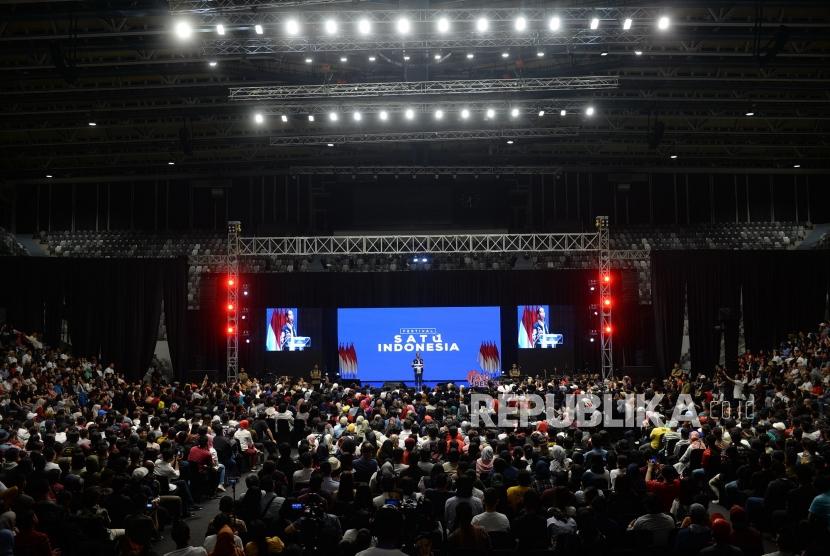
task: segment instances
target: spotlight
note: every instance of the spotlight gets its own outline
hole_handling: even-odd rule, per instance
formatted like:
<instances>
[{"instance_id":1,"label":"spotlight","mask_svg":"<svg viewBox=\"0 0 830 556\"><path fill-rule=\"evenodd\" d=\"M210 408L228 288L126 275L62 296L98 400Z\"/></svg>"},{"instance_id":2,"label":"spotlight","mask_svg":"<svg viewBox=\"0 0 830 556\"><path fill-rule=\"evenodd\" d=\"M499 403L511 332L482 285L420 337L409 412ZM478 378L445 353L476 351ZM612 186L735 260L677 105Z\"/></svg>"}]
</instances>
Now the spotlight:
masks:
<instances>
[{"instance_id":1,"label":"spotlight","mask_svg":"<svg viewBox=\"0 0 830 556\"><path fill-rule=\"evenodd\" d=\"M607 51L603 51L602 53L601 51L601 56L605 57L606 55L607 57L608 53Z\"/></svg>"},{"instance_id":2,"label":"spotlight","mask_svg":"<svg viewBox=\"0 0 830 556\"><path fill-rule=\"evenodd\" d=\"M610 283L611 279L611 276L606 274L606 275L603 276L603 282L607 283L606 284Z\"/></svg>"},{"instance_id":3,"label":"spotlight","mask_svg":"<svg viewBox=\"0 0 830 556\"><path fill-rule=\"evenodd\" d=\"M344 56L339 58L341 63L346 63L348 60L348 58Z\"/></svg>"},{"instance_id":4,"label":"spotlight","mask_svg":"<svg viewBox=\"0 0 830 556\"><path fill-rule=\"evenodd\" d=\"M509 53L507 52L503 52L501 55L501 57L506 59L507 58L509 57Z\"/></svg>"},{"instance_id":5,"label":"spotlight","mask_svg":"<svg viewBox=\"0 0 830 556\"><path fill-rule=\"evenodd\" d=\"M545 111L543 110L539 110L538 115L538 117L543 117L545 115Z\"/></svg>"},{"instance_id":6,"label":"spotlight","mask_svg":"<svg viewBox=\"0 0 830 556\"><path fill-rule=\"evenodd\" d=\"M678 157L679 156L675 154L671 154L673 155L670 155L670 159L677 159Z\"/></svg>"},{"instance_id":7,"label":"spotlight","mask_svg":"<svg viewBox=\"0 0 830 556\"><path fill-rule=\"evenodd\" d=\"M305 63L307 64L311 64L313 61L313 59L309 57L305 58Z\"/></svg>"},{"instance_id":8,"label":"spotlight","mask_svg":"<svg viewBox=\"0 0 830 556\"><path fill-rule=\"evenodd\" d=\"M595 341L595 340L592 336L589 340L589 342L594 343Z\"/></svg>"},{"instance_id":9,"label":"spotlight","mask_svg":"<svg viewBox=\"0 0 830 556\"><path fill-rule=\"evenodd\" d=\"M406 119L409 120L413 120L415 116L414 110L410 108L407 108L404 114Z\"/></svg>"},{"instance_id":10,"label":"spotlight","mask_svg":"<svg viewBox=\"0 0 830 556\"><path fill-rule=\"evenodd\" d=\"M554 16L550 18L548 27L552 31L558 31L561 27L561 21L560 17L556 16Z\"/></svg>"},{"instance_id":11,"label":"spotlight","mask_svg":"<svg viewBox=\"0 0 830 556\"><path fill-rule=\"evenodd\" d=\"M98 123L90 121L88 124L90 127L96 127Z\"/></svg>"},{"instance_id":12,"label":"spotlight","mask_svg":"<svg viewBox=\"0 0 830 556\"><path fill-rule=\"evenodd\" d=\"M538 51L537 53L537 57L544 57L545 53L542 51Z\"/></svg>"},{"instance_id":13,"label":"spotlight","mask_svg":"<svg viewBox=\"0 0 830 556\"><path fill-rule=\"evenodd\" d=\"M450 24L449 20L445 17L440 17L437 22L437 29L439 33L447 33L450 29Z\"/></svg>"},{"instance_id":14,"label":"spotlight","mask_svg":"<svg viewBox=\"0 0 830 556\"><path fill-rule=\"evenodd\" d=\"M254 119L255 123L260 124L264 123L264 117L262 113L255 113L254 115Z\"/></svg>"},{"instance_id":15,"label":"spotlight","mask_svg":"<svg viewBox=\"0 0 830 556\"><path fill-rule=\"evenodd\" d=\"M408 61L410 60L410 56L408 55L404 55L403 58L404 61Z\"/></svg>"},{"instance_id":16,"label":"spotlight","mask_svg":"<svg viewBox=\"0 0 830 556\"><path fill-rule=\"evenodd\" d=\"M388 115L387 111L383 110L379 112L379 118L381 121L385 121L388 120Z\"/></svg>"},{"instance_id":17,"label":"spotlight","mask_svg":"<svg viewBox=\"0 0 830 556\"><path fill-rule=\"evenodd\" d=\"M586 116L590 116L589 117L593 116L595 112L595 108L592 106L588 106L585 111Z\"/></svg>"},{"instance_id":18,"label":"spotlight","mask_svg":"<svg viewBox=\"0 0 830 556\"><path fill-rule=\"evenodd\" d=\"M527 28L527 21L524 16L520 16L515 19L514 25L514 29L519 32L524 32Z\"/></svg>"},{"instance_id":19,"label":"spotlight","mask_svg":"<svg viewBox=\"0 0 830 556\"><path fill-rule=\"evenodd\" d=\"M434 114L434 118L437 120L442 120L444 115L443 110L439 109L437 110L436 110Z\"/></svg>"},{"instance_id":20,"label":"spotlight","mask_svg":"<svg viewBox=\"0 0 830 556\"><path fill-rule=\"evenodd\" d=\"M604 306L608 307L611 306L611 299L609 298L605 298L603 302Z\"/></svg>"},{"instance_id":21,"label":"spotlight","mask_svg":"<svg viewBox=\"0 0 830 556\"><path fill-rule=\"evenodd\" d=\"M180 21L176 23L174 30L176 34L179 39L184 40L191 38L193 31L192 27L189 22L185 21Z\"/></svg>"},{"instance_id":22,"label":"spotlight","mask_svg":"<svg viewBox=\"0 0 830 556\"><path fill-rule=\"evenodd\" d=\"M633 23L631 18L626 18L623 23L623 29L626 30L630 30L632 26L632 22Z\"/></svg>"},{"instance_id":23,"label":"spotlight","mask_svg":"<svg viewBox=\"0 0 830 556\"><path fill-rule=\"evenodd\" d=\"M520 110L519 109L514 107L513 109L512 107L510 114L512 118L515 118L519 116L520 112Z\"/></svg>"},{"instance_id":24,"label":"spotlight","mask_svg":"<svg viewBox=\"0 0 830 556\"><path fill-rule=\"evenodd\" d=\"M658 29L663 31L668 30L671 24L670 18L667 16L661 16L658 20L657 25Z\"/></svg>"},{"instance_id":25,"label":"spotlight","mask_svg":"<svg viewBox=\"0 0 830 556\"><path fill-rule=\"evenodd\" d=\"M214 68L218 65L216 61L210 61L209 63L209 67Z\"/></svg>"},{"instance_id":26,"label":"spotlight","mask_svg":"<svg viewBox=\"0 0 830 556\"><path fill-rule=\"evenodd\" d=\"M590 29L593 30L597 30L599 27L600 22L598 18L595 17L591 19L590 24Z\"/></svg>"},{"instance_id":27,"label":"spotlight","mask_svg":"<svg viewBox=\"0 0 830 556\"><path fill-rule=\"evenodd\" d=\"M489 22L486 18L482 17L480 17L476 22L476 30L479 32L486 32L489 28Z\"/></svg>"},{"instance_id":28,"label":"spotlight","mask_svg":"<svg viewBox=\"0 0 830 556\"><path fill-rule=\"evenodd\" d=\"M507 139L506 144L511 145L515 144L513 140L508 140Z\"/></svg>"},{"instance_id":29,"label":"spotlight","mask_svg":"<svg viewBox=\"0 0 830 556\"><path fill-rule=\"evenodd\" d=\"M610 334L612 331L612 327L609 325L608 324L605 328L605 332L606 334Z\"/></svg>"},{"instance_id":30,"label":"spotlight","mask_svg":"<svg viewBox=\"0 0 830 556\"><path fill-rule=\"evenodd\" d=\"M174 161L170 161L169 160L168 165L173 166L175 165L175 162ZM49 176L47 177L52 177L50 176Z\"/></svg>"},{"instance_id":31,"label":"spotlight","mask_svg":"<svg viewBox=\"0 0 830 556\"><path fill-rule=\"evenodd\" d=\"M441 55L439 54L435 54L434 56L434 60L439 61L441 60Z\"/></svg>"},{"instance_id":32,"label":"spotlight","mask_svg":"<svg viewBox=\"0 0 830 556\"><path fill-rule=\"evenodd\" d=\"M494 119L495 117L495 113L494 109L490 108L488 108L485 114L487 119Z\"/></svg>"},{"instance_id":33,"label":"spotlight","mask_svg":"<svg viewBox=\"0 0 830 556\"><path fill-rule=\"evenodd\" d=\"M332 143L327 143L327 147L332 148L330 147L334 147L334 144Z\"/></svg>"},{"instance_id":34,"label":"spotlight","mask_svg":"<svg viewBox=\"0 0 830 556\"><path fill-rule=\"evenodd\" d=\"M362 35L368 35L371 31L371 22L367 19L362 19L358 21L358 32Z\"/></svg>"},{"instance_id":35,"label":"spotlight","mask_svg":"<svg viewBox=\"0 0 830 556\"><path fill-rule=\"evenodd\" d=\"M353 115L353 119L356 121L361 121L362 119L362 114L359 112L354 112Z\"/></svg>"},{"instance_id":36,"label":"spotlight","mask_svg":"<svg viewBox=\"0 0 830 556\"><path fill-rule=\"evenodd\" d=\"M560 117L561 115L563 117L567 115L567 111L565 109L561 109L563 110L560 110Z\"/></svg>"},{"instance_id":37,"label":"spotlight","mask_svg":"<svg viewBox=\"0 0 830 556\"><path fill-rule=\"evenodd\" d=\"M368 59L369 62L374 62L376 61L376 57L374 56L370 56Z\"/></svg>"},{"instance_id":38,"label":"spotlight","mask_svg":"<svg viewBox=\"0 0 830 556\"><path fill-rule=\"evenodd\" d=\"M49 174L45 174L47 175L45 176L48 180L49 179L53 178L53 175Z\"/></svg>"},{"instance_id":39,"label":"spotlight","mask_svg":"<svg viewBox=\"0 0 830 556\"><path fill-rule=\"evenodd\" d=\"M289 19L285 25L285 30L287 34L293 36L298 34L300 30L299 22L295 19Z\"/></svg>"},{"instance_id":40,"label":"spotlight","mask_svg":"<svg viewBox=\"0 0 830 556\"><path fill-rule=\"evenodd\" d=\"M228 335L232 335L233 334L235 329L234 328L233 326L228 326L226 330Z\"/></svg>"},{"instance_id":41,"label":"spotlight","mask_svg":"<svg viewBox=\"0 0 830 556\"><path fill-rule=\"evenodd\" d=\"M635 50L634 53L637 56L641 56L643 53L643 51L639 50Z\"/></svg>"},{"instance_id":42,"label":"spotlight","mask_svg":"<svg viewBox=\"0 0 830 556\"><path fill-rule=\"evenodd\" d=\"M256 24L254 29L255 29L256 34L261 35L264 33L264 30L261 24Z\"/></svg>"},{"instance_id":43,"label":"spotlight","mask_svg":"<svg viewBox=\"0 0 830 556\"><path fill-rule=\"evenodd\" d=\"M399 34L408 34L411 30L411 25L410 21L406 18L399 18L396 24L396 28Z\"/></svg>"},{"instance_id":44,"label":"spotlight","mask_svg":"<svg viewBox=\"0 0 830 556\"><path fill-rule=\"evenodd\" d=\"M335 35L338 31L338 24L334 19L329 19L324 22L324 27L326 34L331 35Z\"/></svg>"},{"instance_id":45,"label":"spotlight","mask_svg":"<svg viewBox=\"0 0 830 556\"><path fill-rule=\"evenodd\" d=\"M281 115L281 120L283 123L287 123L288 122L288 118L287 115L283 115L285 114Z\"/></svg>"},{"instance_id":46,"label":"spotlight","mask_svg":"<svg viewBox=\"0 0 830 556\"><path fill-rule=\"evenodd\" d=\"M794 163L793 168L801 168L801 165L799 164L795 164Z\"/></svg>"},{"instance_id":47,"label":"spotlight","mask_svg":"<svg viewBox=\"0 0 830 556\"><path fill-rule=\"evenodd\" d=\"M467 53L466 56L467 59L470 60L474 58L474 54L472 53Z\"/></svg>"},{"instance_id":48,"label":"spotlight","mask_svg":"<svg viewBox=\"0 0 830 556\"><path fill-rule=\"evenodd\" d=\"M234 305L229 303L227 306L227 310L229 311L233 311L234 309Z\"/></svg>"},{"instance_id":49,"label":"spotlight","mask_svg":"<svg viewBox=\"0 0 830 556\"><path fill-rule=\"evenodd\" d=\"M463 108L460 114L462 119L468 119L470 115L470 113L469 109L465 108Z\"/></svg>"},{"instance_id":50,"label":"spotlight","mask_svg":"<svg viewBox=\"0 0 830 556\"><path fill-rule=\"evenodd\" d=\"M220 24L219 24L217 25L216 26L216 31L218 35L223 36L225 35L225 30L224 25Z\"/></svg>"},{"instance_id":51,"label":"spotlight","mask_svg":"<svg viewBox=\"0 0 830 556\"><path fill-rule=\"evenodd\" d=\"M339 117L337 113L336 112L332 112L330 113L329 114L329 120L333 122L334 122L338 121Z\"/></svg>"},{"instance_id":52,"label":"spotlight","mask_svg":"<svg viewBox=\"0 0 830 556\"><path fill-rule=\"evenodd\" d=\"M229 277L226 282L227 284L227 286L232 287L235 285L235 280L233 277Z\"/></svg>"},{"instance_id":53,"label":"spotlight","mask_svg":"<svg viewBox=\"0 0 830 556\"><path fill-rule=\"evenodd\" d=\"M308 121L311 122L315 122L315 116L310 114L308 116Z\"/></svg>"},{"instance_id":54,"label":"spotlight","mask_svg":"<svg viewBox=\"0 0 830 556\"><path fill-rule=\"evenodd\" d=\"M251 341L250 338L246 338L245 341L246 344L250 344Z\"/></svg>"},{"instance_id":55,"label":"spotlight","mask_svg":"<svg viewBox=\"0 0 830 556\"><path fill-rule=\"evenodd\" d=\"M745 114L747 117L751 117L755 115L754 111L749 111Z\"/></svg>"}]
</instances>

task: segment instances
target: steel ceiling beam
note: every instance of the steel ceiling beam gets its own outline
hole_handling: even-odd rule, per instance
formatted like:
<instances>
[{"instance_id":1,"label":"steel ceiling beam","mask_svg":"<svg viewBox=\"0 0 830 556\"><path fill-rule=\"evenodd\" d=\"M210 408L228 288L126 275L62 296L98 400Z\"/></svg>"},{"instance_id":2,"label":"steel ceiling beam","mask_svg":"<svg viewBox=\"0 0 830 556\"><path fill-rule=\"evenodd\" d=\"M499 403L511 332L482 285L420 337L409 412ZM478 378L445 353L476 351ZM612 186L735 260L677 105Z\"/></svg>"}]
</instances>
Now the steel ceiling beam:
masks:
<instances>
[{"instance_id":1,"label":"steel ceiling beam","mask_svg":"<svg viewBox=\"0 0 830 556\"><path fill-rule=\"evenodd\" d=\"M276 136L270 138L270 146L293 146L339 144L406 142L496 139L541 138L560 137L570 135L577 135L579 129L572 127L556 128L487 129L420 131L403 132L335 134L323 135Z\"/></svg>"}]
</instances>

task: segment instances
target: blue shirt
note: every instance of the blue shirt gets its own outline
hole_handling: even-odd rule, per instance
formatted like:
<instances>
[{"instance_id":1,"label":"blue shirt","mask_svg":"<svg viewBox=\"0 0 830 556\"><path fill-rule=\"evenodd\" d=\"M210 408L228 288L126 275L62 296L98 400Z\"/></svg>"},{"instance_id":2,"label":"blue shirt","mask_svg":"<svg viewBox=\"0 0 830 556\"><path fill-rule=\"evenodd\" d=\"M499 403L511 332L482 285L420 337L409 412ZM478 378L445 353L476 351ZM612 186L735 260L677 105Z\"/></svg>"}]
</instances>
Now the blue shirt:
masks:
<instances>
[{"instance_id":1,"label":"blue shirt","mask_svg":"<svg viewBox=\"0 0 830 556\"><path fill-rule=\"evenodd\" d=\"M828 530L830 530L830 490L816 496L813 500L809 508L809 512L819 518L824 520L827 526Z\"/></svg>"}]
</instances>

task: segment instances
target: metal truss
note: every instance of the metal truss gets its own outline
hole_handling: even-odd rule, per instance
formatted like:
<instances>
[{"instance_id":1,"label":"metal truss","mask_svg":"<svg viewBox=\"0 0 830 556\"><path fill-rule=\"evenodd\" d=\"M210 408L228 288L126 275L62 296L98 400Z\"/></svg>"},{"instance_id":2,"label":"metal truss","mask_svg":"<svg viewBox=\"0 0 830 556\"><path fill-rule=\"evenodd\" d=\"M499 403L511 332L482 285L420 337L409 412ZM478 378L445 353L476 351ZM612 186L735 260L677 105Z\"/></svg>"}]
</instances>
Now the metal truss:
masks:
<instances>
[{"instance_id":1,"label":"metal truss","mask_svg":"<svg viewBox=\"0 0 830 556\"><path fill-rule=\"evenodd\" d=\"M599 300L601 367L603 379L609 379L613 374L612 306L613 302L611 295L611 267L610 234L607 216L598 216L595 221L599 246L598 255L598 268Z\"/></svg>"},{"instance_id":2,"label":"metal truss","mask_svg":"<svg viewBox=\"0 0 830 556\"><path fill-rule=\"evenodd\" d=\"M376 114L382 111L390 113L402 113L407 109L411 109L418 113L426 113L440 107L445 113L457 113L466 108L472 113L482 112L488 109L493 109L500 113L498 119L507 119L510 109L519 109L521 117L533 116L535 119L541 110L550 115L559 115L559 111L564 109L570 112L583 109L589 102L589 98L573 99L505 100L501 99L489 100L474 99L470 100L458 100L456 96L449 99L409 102L393 101L380 104L374 99L352 101L326 100L269 104L260 111L265 115L295 115L318 114L335 110L343 113L360 112L364 114Z\"/></svg>"},{"instance_id":3,"label":"metal truss","mask_svg":"<svg viewBox=\"0 0 830 556\"><path fill-rule=\"evenodd\" d=\"M575 127L560 127L558 128L539 128L452 130L362 133L319 135L275 136L270 137L270 146L332 145L338 144L355 143L421 142L430 141L468 140L494 139L545 138L571 136L577 136L579 129Z\"/></svg>"},{"instance_id":4,"label":"metal truss","mask_svg":"<svg viewBox=\"0 0 830 556\"><path fill-rule=\"evenodd\" d=\"M226 338L226 365L228 381L236 381L238 376L239 360L238 343L239 339L238 322L239 261L239 235L241 231L241 222L231 220L228 224L228 237L226 262L227 276Z\"/></svg>"},{"instance_id":5,"label":"metal truss","mask_svg":"<svg viewBox=\"0 0 830 556\"><path fill-rule=\"evenodd\" d=\"M374 97L385 96L407 96L449 94L481 94L490 93L589 90L618 88L619 78L612 76L585 76L578 77L525 78L521 79L484 79L429 81L302 85L294 85L230 88L228 98L232 101L265 101L299 99Z\"/></svg>"},{"instance_id":6,"label":"metal truss","mask_svg":"<svg viewBox=\"0 0 830 556\"><path fill-rule=\"evenodd\" d=\"M561 172L561 168L554 166L291 166L287 172L291 175L416 175L550 175L555 175Z\"/></svg>"},{"instance_id":7,"label":"metal truss","mask_svg":"<svg viewBox=\"0 0 830 556\"><path fill-rule=\"evenodd\" d=\"M239 237L239 256L384 255L441 254L560 252L581 251L600 251L599 235L595 233L555 233L551 234L468 234L446 235L413 235L294 237Z\"/></svg>"}]
</instances>

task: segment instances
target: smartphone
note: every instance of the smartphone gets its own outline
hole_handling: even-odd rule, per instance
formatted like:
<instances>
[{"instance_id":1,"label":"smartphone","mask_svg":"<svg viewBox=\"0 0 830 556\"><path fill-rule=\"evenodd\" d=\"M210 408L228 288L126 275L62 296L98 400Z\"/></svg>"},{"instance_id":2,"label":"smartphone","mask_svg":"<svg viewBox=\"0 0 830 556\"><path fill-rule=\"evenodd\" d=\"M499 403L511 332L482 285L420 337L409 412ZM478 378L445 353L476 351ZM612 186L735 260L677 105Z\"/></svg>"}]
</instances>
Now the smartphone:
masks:
<instances>
[{"instance_id":1,"label":"smartphone","mask_svg":"<svg viewBox=\"0 0 830 556\"><path fill-rule=\"evenodd\" d=\"M150 502L149 501L146 505L146 509L149 510L153 509L153 504Z\"/></svg>"},{"instance_id":2,"label":"smartphone","mask_svg":"<svg viewBox=\"0 0 830 556\"><path fill-rule=\"evenodd\" d=\"M398 499L386 499L384 503L386 505L395 507L399 507L400 505L400 500Z\"/></svg>"},{"instance_id":3,"label":"smartphone","mask_svg":"<svg viewBox=\"0 0 830 556\"><path fill-rule=\"evenodd\" d=\"M649 461L652 463L656 463L657 462L657 458L655 457L651 457Z\"/></svg>"},{"instance_id":4,"label":"smartphone","mask_svg":"<svg viewBox=\"0 0 830 556\"><path fill-rule=\"evenodd\" d=\"M292 503L291 505L291 509L297 511L301 511L305 509L305 505L301 503Z\"/></svg>"}]
</instances>

